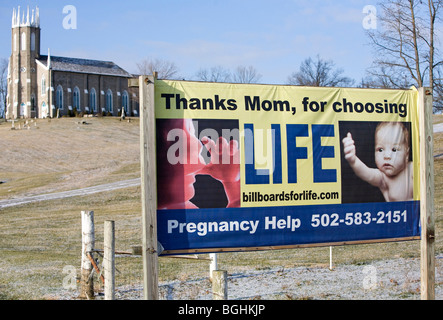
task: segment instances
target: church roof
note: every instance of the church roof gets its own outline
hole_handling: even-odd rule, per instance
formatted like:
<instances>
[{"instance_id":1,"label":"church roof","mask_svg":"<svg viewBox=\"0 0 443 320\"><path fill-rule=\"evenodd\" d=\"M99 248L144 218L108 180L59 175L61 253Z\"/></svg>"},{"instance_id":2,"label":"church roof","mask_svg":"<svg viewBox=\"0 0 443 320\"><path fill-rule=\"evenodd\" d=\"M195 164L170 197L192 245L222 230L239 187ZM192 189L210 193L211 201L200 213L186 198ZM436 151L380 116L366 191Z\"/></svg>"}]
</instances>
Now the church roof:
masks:
<instances>
[{"instance_id":1,"label":"church roof","mask_svg":"<svg viewBox=\"0 0 443 320\"><path fill-rule=\"evenodd\" d=\"M113 62L109 61L94 60L86 59L63 57L54 56L50 55L50 68L55 71L73 72L80 73L98 74L103 75L126 77L132 77L132 75L117 65ZM42 55L37 59L40 63L46 67L48 63L48 56Z\"/></svg>"}]
</instances>

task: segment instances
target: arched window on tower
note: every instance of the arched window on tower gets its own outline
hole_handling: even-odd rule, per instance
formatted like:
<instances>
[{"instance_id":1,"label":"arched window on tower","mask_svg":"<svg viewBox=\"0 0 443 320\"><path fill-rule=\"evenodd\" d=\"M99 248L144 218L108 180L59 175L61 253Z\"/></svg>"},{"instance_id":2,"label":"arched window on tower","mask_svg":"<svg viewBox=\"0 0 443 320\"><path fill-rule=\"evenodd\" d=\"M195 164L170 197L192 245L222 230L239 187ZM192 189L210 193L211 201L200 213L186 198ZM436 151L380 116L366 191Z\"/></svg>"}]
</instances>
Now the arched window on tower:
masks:
<instances>
[{"instance_id":1,"label":"arched window on tower","mask_svg":"<svg viewBox=\"0 0 443 320\"><path fill-rule=\"evenodd\" d=\"M35 33L33 31L31 34L31 51L35 51L36 39Z\"/></svg>"},{"instance_id":2,"label":"arched window on tower","mask_svg":"<svg viewBox=\"0 0 443 320\"><path fill-rule=\"evenodd\" d=\"M21 47L22 51L25 51L27 49L26 42L26 34L24 31L21 36Z\"/></svg>"},{"instance_id":3,"label":"arched window on tower","mask_svg":"<svg viewBox=\"0 0 443 320\"><path fill-rule=\"evenodd\" d=\"M31 96L31 110L32 112L36 111L36 98L34 93L32 93Z\"/></svg>"}]
</instances>

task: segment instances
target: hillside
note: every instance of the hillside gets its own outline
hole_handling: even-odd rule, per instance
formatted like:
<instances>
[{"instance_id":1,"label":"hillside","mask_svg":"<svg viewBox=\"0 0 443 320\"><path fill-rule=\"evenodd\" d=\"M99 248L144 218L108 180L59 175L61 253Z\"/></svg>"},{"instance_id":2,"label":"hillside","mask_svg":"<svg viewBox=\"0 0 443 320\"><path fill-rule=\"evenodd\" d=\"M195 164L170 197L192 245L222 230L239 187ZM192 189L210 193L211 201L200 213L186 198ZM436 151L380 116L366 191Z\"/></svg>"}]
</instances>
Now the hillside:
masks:
<instances>
[{"instance_id":1,"label":"hillside","mask_svg":"<svg viewBox=\"0 0 443 320\"><path fill-rule=\"evenodd\" d=\"M104 117L102 118L70 118L29 120L27 126L23 120L14 123L14 131L11 122L0 124L0 145L2 164L0 168L0 200L5 199L59 191L70 190L139 177L139 119L134 119L122 121L118 118Z\"/></svg>"}]
</instances>

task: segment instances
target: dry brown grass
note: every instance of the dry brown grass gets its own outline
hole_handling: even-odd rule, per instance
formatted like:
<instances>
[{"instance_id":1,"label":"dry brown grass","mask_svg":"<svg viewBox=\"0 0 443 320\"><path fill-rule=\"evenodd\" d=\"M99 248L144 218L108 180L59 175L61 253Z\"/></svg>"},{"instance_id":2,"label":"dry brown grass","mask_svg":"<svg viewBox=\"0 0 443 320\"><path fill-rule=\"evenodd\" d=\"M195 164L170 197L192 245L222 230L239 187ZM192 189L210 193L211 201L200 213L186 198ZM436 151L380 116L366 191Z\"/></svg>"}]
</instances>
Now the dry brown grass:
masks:
<instances>
[{"instance_id":1,"label":"dry brown grass","mask_svg":"<svg viewBox=\"0 0 443 320\"><path fill-rule=\"evenodd\" d=\"M29 129L24 128L24 121L15 122L14 126L17 130L11 130L12 123L1 123L0 128L0 145L2 164L0 168L0 181L5 182L0 185L0 199L16 197L27 195L69 190L138 177L139 173L139 122L137 118L130 122L122 121L117 118L105 117L103 118L83 118L41 119L28 123Z\"/></svg>"}]
</instances>

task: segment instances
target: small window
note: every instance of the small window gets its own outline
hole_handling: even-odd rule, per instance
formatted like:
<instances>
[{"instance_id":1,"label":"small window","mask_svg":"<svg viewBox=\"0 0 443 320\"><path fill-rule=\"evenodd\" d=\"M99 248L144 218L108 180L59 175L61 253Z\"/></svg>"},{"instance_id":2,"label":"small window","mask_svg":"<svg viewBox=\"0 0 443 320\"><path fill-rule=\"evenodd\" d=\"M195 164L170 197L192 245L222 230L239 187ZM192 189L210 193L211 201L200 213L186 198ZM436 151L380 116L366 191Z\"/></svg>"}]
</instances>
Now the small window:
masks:
<instances>
[{"instance_id":1,"label":"small window","mask_svg":"<svg viewBox=\"0 0 443 320\"><path fill-rule=\"evenodd\" d=\"M97 112L97 105L96 92L95 88L92 88L90 91L89 101L89 105L93 112Z\"/></svg>"},{"instance_id":2,"label":"small window","mask_svg":"<svg viewBox=\"0 0 443 320\"><path fill-rule=\"evenodd\" d=\"M80 111L81 106L80 105L80 91L78 87L75 87L73 93L73 107L76 108L77 111Z\"/></svg>"},{"instance_id":3,"label":"small window","mask_svg":"<svg viewBox=\"0 0 443 320\"><path fill-rule=\"evenodd\" d=\"M57 86L56 97L56 107L59 109L63 109L63 89L61 85Z\"/></svg>"},{"instance_id":4,"label":"small window","mask_svg":"<svg viewBox=\"0 0 443 320\"><path fill-rule=\"evenodd\" d=\"M45 76L42 76L41 81L41 95L45 95L46 93L46 81Z\"/></svg>"},{"instance_id":5,"label":"small window","mask_svg":"<svg viewBox=\"0 0 443 320\"><path fill-rule=\"evenodd\" d=\"M112 113L113 111L113 95L111 90L109 88L106 93L106 111Z\"/></svg>"},{"instance_id":6,"label":"small window","mask_svg":"<svg viewBox=\"0 0 443 320\"><path fill-rule=\"evenodd\" d=\"M128 115L129 105L129 96L127 91L126 90L123 92L122 99L122 109L124 109L125 113L125 115Z\"/></svg>"}]
</instances>

